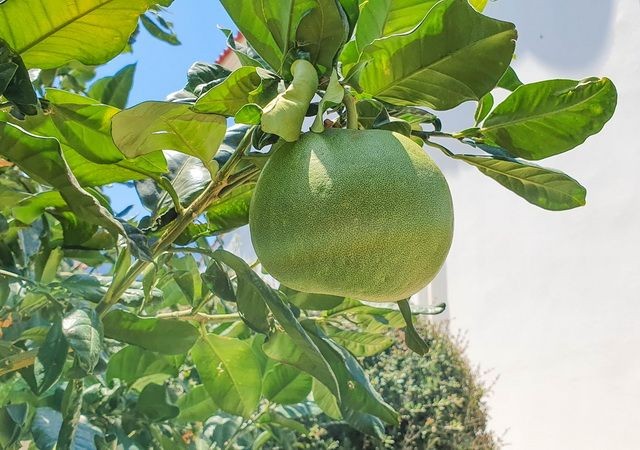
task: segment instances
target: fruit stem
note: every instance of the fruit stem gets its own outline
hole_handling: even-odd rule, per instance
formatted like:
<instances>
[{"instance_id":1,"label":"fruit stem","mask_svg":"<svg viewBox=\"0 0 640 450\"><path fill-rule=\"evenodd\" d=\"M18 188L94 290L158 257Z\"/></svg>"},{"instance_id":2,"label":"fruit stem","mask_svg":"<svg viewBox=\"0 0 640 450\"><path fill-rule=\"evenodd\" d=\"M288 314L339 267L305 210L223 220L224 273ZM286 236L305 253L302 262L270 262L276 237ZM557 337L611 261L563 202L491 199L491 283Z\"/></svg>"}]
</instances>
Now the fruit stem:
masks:
<instances>
[{"instance_id":1,"label":"fruit stem","mask_svg":"<svg viewBox=\"0 0 640 450\"><path fill-rule=\"evenodd\" d=\"M354 97L347 91L345 91L343 99L343 103L346 107L347 119L347 128L358 130L358 114Z\"/></svg>"}]
</instances>

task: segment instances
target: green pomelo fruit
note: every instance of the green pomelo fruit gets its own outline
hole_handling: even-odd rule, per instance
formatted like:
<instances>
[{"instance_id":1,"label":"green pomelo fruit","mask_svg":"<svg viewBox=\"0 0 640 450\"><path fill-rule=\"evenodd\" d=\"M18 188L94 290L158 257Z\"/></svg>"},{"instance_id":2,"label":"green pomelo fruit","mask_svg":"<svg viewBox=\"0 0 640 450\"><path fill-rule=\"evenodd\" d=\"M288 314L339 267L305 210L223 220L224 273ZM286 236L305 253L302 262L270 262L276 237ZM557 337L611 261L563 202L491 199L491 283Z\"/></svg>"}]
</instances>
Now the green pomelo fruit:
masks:
<instances>
[{"instance_id":1,"label":"green pomelo fruit","mask_svg":"<svg viewBox=\"0 0 640 450\"><path fill-rule=\"evenodd\" d=\"M284 144L271 155L259 178L251 204L249 221L253 246L264 268L285 286L304 292L335 295L371 301L399 301L417 292L433 280L443 264L451 245L453 230L453 205L447 182L439 169L418 145L405 136L382 130L365 131L329 129L320 134L306 133L296 142Z\"/></svg>"}]
</instances>

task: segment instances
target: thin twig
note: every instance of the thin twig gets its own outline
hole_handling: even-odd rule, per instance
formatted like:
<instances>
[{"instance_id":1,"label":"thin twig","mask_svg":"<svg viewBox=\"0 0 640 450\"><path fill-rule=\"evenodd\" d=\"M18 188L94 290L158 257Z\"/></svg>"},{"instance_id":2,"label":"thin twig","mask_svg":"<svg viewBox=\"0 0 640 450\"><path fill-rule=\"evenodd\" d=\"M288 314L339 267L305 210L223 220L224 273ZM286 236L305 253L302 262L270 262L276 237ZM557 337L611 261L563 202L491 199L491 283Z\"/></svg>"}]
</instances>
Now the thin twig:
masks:
<instances>
[{"instance_id":1,"label":"thin twig","mask_svg":"<svg viewBox=\"0 0 640 450\"><path fill-rule=\"evenodd\" d=\"M27 351L8 356L0 361L0 376L31 366L34 362L38 352L38 349L36 349Z\"/></svg>"},{"instance_id":2,"label":"thin twig","mask_svg":"<svg viewBox=\"0 0 640 450\"><path fill-rule=\"evenodd\" d=\"M198 312L194 313L192 309L158 314L151 317L158 319L174 319L188 321L195 321L203 323L218 323L216 324L235 322L242 319L238 313L212 315Z\"/></svg>"}]
</instances>

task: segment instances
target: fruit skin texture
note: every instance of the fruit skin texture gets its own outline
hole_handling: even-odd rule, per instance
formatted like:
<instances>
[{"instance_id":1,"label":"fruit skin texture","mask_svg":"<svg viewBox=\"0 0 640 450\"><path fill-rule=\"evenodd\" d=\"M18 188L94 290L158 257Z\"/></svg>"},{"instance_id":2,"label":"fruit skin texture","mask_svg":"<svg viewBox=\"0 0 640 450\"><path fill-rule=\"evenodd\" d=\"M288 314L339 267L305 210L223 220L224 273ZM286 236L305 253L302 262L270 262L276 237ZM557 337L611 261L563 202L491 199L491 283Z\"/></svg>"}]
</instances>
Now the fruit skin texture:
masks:
<instances>
[{"instance_id":1,"label":"fruit skin texture","mask_svg":"<svg viewBox=\"0 0 640 450\"><path fill-rule=\"evenodd\" d=\"M320 134L305 133L294 143L286 143L271 155L259 178L251 204L249 222L253 246L264 268L285 286L304 292L328 294L372 301L399 301L412 295L427 285L437 274L444 262L451 245L453 232L453 205L447 182L437 166L418 145L406 137L389 131L329 129Z\"/></svg>"}]
</instances>

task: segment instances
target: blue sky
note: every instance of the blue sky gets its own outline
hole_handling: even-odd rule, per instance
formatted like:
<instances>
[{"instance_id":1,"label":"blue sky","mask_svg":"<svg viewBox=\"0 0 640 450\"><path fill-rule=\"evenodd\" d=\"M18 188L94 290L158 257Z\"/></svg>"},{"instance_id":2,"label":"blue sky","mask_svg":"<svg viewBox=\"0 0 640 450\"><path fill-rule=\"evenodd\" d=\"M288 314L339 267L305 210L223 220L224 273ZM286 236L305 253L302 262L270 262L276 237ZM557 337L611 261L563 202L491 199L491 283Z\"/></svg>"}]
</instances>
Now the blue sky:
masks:
<instances>
[{"instance_id":1,"label":"blue sky","mask_svg":"<svg viewBox=\"0 0 640 450\"><path fill-rule=\"evenodd\" d=\"M234 29L233 23L217 0L176 0L170 8L162 16L167 20L173 22L175 30L182 45L172 46L150 36L145 30L141 30L133 48L133 53L121 55L98 70L98 77L112 75L127 64L137 63L133 87L129 101L129 107L147 100L164 100L166 95L185 86L187 69L196 61L213 62L224 49L226 45L225 38L217 25ZM119 211L130 205L135 205L131 213L140 216L146 214L146 210L141 206L133 189L119 184L105 189L106 193L112 198L114 210Z\"/></svg>"}]
</instances>

